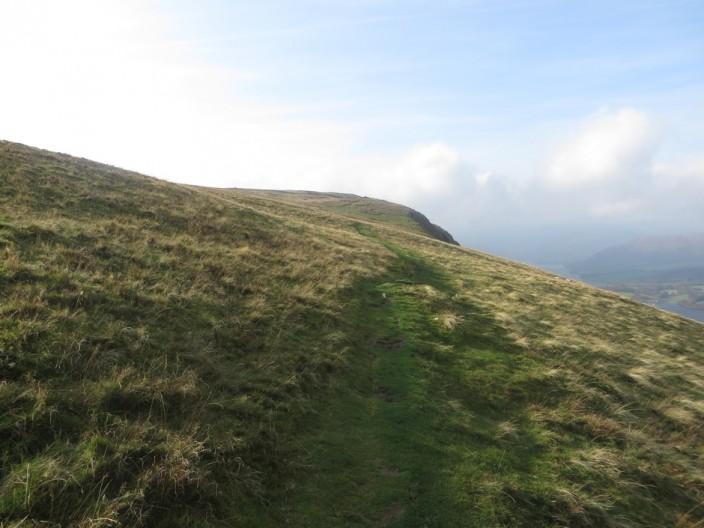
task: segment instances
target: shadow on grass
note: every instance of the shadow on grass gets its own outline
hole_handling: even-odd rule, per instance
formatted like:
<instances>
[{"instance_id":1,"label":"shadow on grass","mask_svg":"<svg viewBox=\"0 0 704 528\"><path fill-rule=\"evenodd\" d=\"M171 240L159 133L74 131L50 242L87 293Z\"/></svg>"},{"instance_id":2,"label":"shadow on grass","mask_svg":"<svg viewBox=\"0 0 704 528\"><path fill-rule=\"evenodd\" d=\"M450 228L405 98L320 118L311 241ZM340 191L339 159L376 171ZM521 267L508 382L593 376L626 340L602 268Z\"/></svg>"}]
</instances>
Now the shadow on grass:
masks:
<instances>
[{"instance_id":1,"label":"shadow on grass","mask_svg":"<svg viewBox=\"0 0 704 528\"><path fill-rule=\"evenodd\" d=\"M554 392L562 389L537 378L537 368L491 316L455 295L450 278L440 269L407 252L392 248L400 258L393 274L361 285L353 318L357 341L349 372L332 399L322 406L321 414L312 421L303 445L310 454L310 476L289 492L292 508L285 513L286 521L298 525L357 526L470 526L551 525L567 521L580 525L569 511L570 505L545 492L545 482L552 480L546 441L533 429L527 416L530 406L546 404L539 387ZM442 325L443 313L454 312L463 322L452 329Z\"/></svg>"}]
</instances>

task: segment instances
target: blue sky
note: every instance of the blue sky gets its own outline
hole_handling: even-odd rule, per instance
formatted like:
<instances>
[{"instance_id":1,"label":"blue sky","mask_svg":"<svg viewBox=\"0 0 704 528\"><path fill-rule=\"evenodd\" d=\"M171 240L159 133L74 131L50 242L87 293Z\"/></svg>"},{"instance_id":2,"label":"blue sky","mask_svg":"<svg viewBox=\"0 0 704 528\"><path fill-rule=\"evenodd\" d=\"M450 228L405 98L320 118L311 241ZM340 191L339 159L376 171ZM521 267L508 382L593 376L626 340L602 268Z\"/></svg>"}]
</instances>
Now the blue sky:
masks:
<instances>
[{"instance_id":1,"label":"blue sky","mask_svg":"<svg viewBox=\"0 0 704 528\"><path fill-rule=\"evenodd\" d=\"M490 241L545 232L558 226L613 233L704 232L704 30L704 4L698 1L507 1L417 0L187 1L83 0L21 2L0 0L0 49L4 78L0 86L0 137L107 162L174 181L205 185L342 191L384 198L417 207L468 244L499 251ZM500 250L510 255L510 242Z\"/></svg>"}]
</instances>

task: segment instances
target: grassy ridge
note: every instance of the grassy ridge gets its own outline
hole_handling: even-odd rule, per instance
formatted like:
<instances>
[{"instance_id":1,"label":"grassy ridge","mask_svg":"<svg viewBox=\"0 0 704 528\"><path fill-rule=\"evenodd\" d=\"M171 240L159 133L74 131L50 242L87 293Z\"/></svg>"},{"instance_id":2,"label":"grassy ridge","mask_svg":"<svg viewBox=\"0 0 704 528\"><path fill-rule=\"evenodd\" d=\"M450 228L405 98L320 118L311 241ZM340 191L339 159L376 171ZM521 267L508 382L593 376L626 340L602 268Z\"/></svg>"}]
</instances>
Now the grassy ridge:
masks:
<instances>
[{"instance_id":1,"label":"grassy ridge","mask_svg":"<svg viewBox=\"0 0 704 528\"><path fill-rule=\"evenodd\" d=\"M248 192L269 197L286 202L314 207L338 213L344 216L398 227L416 233L420 233L445 242L459 245L449 233L442 228L430 222L423 214L408 207L383 200L347 194L306 191L287 191L253 190Z\"/></svg>"},{"instance_id":2,"label":"grassy ridge","mask_svg":"<svg viewBox=\"0 0 704 528\"><path fill-rule=\"evenodd\" d=\"M530 268L432 240L403 229L276 201L251 193L177 186L99 164L0 142L0 453L0 521L8 526L306 526L698 526L704 518L704 468L701 424L704 417L704 326Z\"/></svg>"}]
</instances>

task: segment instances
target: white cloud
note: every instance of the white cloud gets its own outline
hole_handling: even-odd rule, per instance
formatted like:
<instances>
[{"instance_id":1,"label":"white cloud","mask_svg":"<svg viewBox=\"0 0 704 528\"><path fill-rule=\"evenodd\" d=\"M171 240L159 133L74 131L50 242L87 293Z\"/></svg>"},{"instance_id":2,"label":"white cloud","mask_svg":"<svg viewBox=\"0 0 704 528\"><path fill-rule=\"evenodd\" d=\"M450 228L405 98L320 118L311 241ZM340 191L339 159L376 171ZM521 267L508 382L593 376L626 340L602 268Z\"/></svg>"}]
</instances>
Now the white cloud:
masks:
<instances>
[{"instance_id":1,"label":"white cloud","mask_svg":"<svg viewBox=\"0 0 704 528\"><path fill-rule=\"evenodd\" d=\"M492 171L483 171L485 172L476 173L475 178L476 183L480 186L486 186L492 176Z\"/></svg>"},{"instance_id":2,"label":"white cloud","mask_svg":"<svg viewBox=\"0 0 704 528\"><path fill-rule=\"evenodd\" d=\"M698 156L678 164L672 164L662 163L653 165L653 173L657 185L662 188L674 188L684 185L704 185L704 156Z\"/></svg>"},{"instance_id":3,"label":"white cloud","mask_svg":"<svg viewBox=\"0 0 704 528\"><path fill-rule=\"evenodd\" d=\"M647 208L651 213L664 226L677 226L679 231L704 231L704 207L702 207L702 197L704 197L704 156L701 155L680 163L658 163L652 168L653 178L652 185L643 192L644 200L649 204Z\"/></svg>"},{"instance_id":4,"label":"white cloud","mask_svg":"<svg viewBox=\"0 0 704 528\"><path fill-rule=\"evenodd\" d=\"M633 213L638 207L638 202L634 200L623 200L625 201L607 202L596 203L589 207L589 214L596 217L616 217Z\"/></svg>"},{"instance_id":5,"label":"white cloud","mask_svg":"<svg viewBox=\"0 0 704 528\"><path fill-rule=\"evenodd\" d=\"M600 187L604 189L618 190L648 175L650 164L659 144L660 136L658 128L653 121L646 113L630 108L625 108L613 113L601 111L587 118L577 131L561 142L550 156L541 171L542 180L548 188L563 191L570 191Z\"/></svg>"},{"instance_id":6,"label":"white cloud","mask_svg":"<svg viewBox=\"0 0 704 528\"><path fill-rule=\"evenodd\" d=\"M151 11L146 3L137 1L39 0L31 2L3 2L0 8L0 61L3 65L3 81L0 85L0 138L91 158L176 181L216 186L269 187L302 187L307 184L319 187L323 182L311 181L311 176L346 156L347 130L340 125L296 118L296 108L271 107L238 94L238 84L251 76L248 72L228 70L209 64L193 54L190 45L180 45L168 20Z\"/></svg>"},{"instance_id":7,"label":"white cloud","mask_svg":"<svg viewBox=\"0 0 704 528\"><path fill-rule=\"evenodd\" d=\"M369 166L367 174L357 184L367 195L398 201L406 204L415 204L434 197L445 195L453 189L462 167L459 152L454 148L442 142L436 142L414 146L400 159L368 160Z\"/></svg>"}]
</instances>

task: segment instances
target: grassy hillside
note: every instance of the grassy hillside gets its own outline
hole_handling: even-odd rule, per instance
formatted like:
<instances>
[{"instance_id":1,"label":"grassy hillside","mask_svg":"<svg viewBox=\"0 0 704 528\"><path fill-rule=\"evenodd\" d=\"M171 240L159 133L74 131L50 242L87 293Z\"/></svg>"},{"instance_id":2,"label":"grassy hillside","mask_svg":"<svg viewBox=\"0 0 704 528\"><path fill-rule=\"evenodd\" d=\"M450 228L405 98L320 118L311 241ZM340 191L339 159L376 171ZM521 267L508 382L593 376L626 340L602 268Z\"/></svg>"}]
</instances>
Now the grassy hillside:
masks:
<instances>
[{"instance_id":1,"label":"grassy hillside","mask_svg":"<svg viewBox=\"0 0 704 528\"><path fill-rule=\"evenodd\" d=\"M523 266L447 244L399 227L241 191L225 191L175 185L95 163L3 142L0 154L0 526L553 526L700 526L704 520L704 326Z\"/></svg>"},{"instance_id":2,"label":"grassy hillside","mask_svg":"<svg viewBox=\"0 0 704 528\"><path fill-rule=\"evenodd\" d=\"M456 245L460 245L454 239L451 234L439 226L431 223L423 214L408 207L383 200L349 194L306 191L251 190L247 192L269 197L291 203L311 206L338 213L341 215L394 226L414 232L424 234L433 238Z\"/></svg>"}]
</instances>

